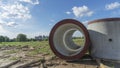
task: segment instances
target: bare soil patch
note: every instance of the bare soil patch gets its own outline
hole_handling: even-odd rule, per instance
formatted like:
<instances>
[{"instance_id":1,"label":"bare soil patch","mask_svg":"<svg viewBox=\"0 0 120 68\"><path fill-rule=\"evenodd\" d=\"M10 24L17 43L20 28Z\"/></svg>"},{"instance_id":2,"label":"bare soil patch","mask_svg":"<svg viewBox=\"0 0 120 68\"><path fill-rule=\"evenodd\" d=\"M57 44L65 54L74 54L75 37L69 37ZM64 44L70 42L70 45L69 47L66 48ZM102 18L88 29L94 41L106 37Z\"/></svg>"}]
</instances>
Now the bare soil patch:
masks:
<instances>
[{"instance_id":1,"label":"bare soil patch","mask_svg":"<svg viewBox=\"0 0 120 68\"><path fill-rule=\"evenodd\" d=\"M88 59L83 59L75 61L68 61L70 62L61 59L53 55L48 55L50 54L44 53L32 54L29 52L35 49L34 47L30 47L27 45L25 46L4 46L0 47L0 68L97 68L97 63L95 61Z\"/></svg>"}]
</instances>

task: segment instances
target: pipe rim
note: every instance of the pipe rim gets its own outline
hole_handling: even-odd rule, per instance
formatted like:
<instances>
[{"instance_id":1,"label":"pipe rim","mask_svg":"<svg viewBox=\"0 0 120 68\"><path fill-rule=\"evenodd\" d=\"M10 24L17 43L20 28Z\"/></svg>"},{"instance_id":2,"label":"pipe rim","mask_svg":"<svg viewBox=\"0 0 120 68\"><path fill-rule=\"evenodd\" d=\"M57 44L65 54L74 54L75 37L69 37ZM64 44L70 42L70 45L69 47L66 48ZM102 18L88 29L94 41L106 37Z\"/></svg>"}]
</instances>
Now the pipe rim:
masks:
<instances>
[{"instance_id":1,"label":"pipe rim","mask_svg":"<svg viewBox=\"0 0 120 68\"><path fill-rule=\"evenodd\" d=\"M61 21L56 24L52 29L49 36L49 42L51 50L55 53L54 54L62 59L69 60L74 60L79 59L86 53L88 49L90 44L90 40L88 31L84 25L80 22L73 19L65 19ZM54 45L54 41L53 40L54 34L57 28L62 25L64 24L68 24L66 23L71 23L76 25L80 27L83 31L84 32L86 41L82 51L78 54L73 56L67 56L63 55L57 51Z\"/></svg>"},{"instance_id":2,"label":"pipe rim","mask_svg":"<svg viewBox=\"0 0 120 68\"><path fill-rule=\"evenodd\" d=\"M104 19L99 19L88 22L88 26L90 24L103 22L104 21L120 21L120 18L102 18Z\"/></svg>"}]
</instances>

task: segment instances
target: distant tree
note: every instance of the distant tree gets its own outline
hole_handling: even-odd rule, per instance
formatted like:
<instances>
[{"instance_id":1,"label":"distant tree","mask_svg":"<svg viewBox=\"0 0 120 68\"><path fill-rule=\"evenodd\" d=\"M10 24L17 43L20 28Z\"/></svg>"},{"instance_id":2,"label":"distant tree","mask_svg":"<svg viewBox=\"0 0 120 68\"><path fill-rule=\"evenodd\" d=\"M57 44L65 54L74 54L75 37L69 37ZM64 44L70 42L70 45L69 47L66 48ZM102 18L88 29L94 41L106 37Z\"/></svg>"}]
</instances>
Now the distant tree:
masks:
<instances>
[{"instance_id":1,"label":"distant tree","mask_svg":"<svg viewBox=\"0 0 120 68\"><path fill-rule=\"evenodd\" d=\"M23 42L27 41L27 36L24 34L18 34L16 40L19 42Z\"/></svg>"},{"instance_id":2,"label":"distant tree","mask_svg":"<svg viewBox=\"0 0 120 68\"><path fill-rule=\"evenodd\" d=\"M26 40L28 41L37 41L33 38L29 38L29 39Z\"/></svg>"},{"instance_id":3,"label":"distant tree","mask_svg":"<svg viewBox=\"0 0 120 68\"><path fill-rule=\"evenodd\" d=\"M41 35L37 36L35 36L35 40L38 41L42 41L43 40L43 36Z\"/></svg>"},{"instance_id":4,"label":"distant tree","mask_svg":"<svg viewBox=\"0 0 120 68\"><path fill-rule=\"evenodd\" d=\"M9 37L5 36L0 36L0 42L9 42Z\"/></svg>"},{"instance_id":5,"label":"distant tree","mask_svg":"<svg viewBox=\"0 0 120 68\"><path fill-rule=\"evenodd\" d=\"M14 39L11 39L8 41L12 42L16 42L17 41L16 38L12 38Z\"/></svg>"},{"instance_id":6,"label":"distant tree","mask_svg":"<svg viewBox=\"0 0 120 68\"><path fill-rule=\"evenodd\" d=\"M0 42L4 42L5 40L4 36L0 36Z\"/></svg>"},{"instance_id":7,"label":"distant tree","mask_svg":"<svg viewBox=\"0 0 120 68\"><path fill-rule=\"evenodd\" d=\"M4 38L5 40L3 41L8 42L10 41L9 37L6 36Z\"/></svg>"},{"instance_id":8,"label":"distant tree","mask_svg":"<svg viewBox=\"0 0 120 68\"><path fill-rule=\"evenodd\" d=\"M43 35L43 39L44 41L48 41L48 36Z\"/></svg>"}]
</instances>

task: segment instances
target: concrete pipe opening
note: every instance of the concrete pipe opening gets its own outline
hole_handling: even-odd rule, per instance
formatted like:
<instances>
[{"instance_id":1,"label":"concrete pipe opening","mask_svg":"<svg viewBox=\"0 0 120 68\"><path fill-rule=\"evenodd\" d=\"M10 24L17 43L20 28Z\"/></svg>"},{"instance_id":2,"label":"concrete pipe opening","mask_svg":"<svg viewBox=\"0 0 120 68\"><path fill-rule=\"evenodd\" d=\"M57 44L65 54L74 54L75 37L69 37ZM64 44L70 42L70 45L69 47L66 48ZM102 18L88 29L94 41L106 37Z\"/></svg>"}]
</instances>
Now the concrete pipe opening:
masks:
<instances>
[{"instance_id":1,"label":"concrete pipe opening","mask_svg":"<svg viewBox=\"0 0 120 68\"><path fill-rule=\"evenodd\" d=\"M55 25L51 31L49 39L50 46L55 55L56 55L61 58L67 60L73 60L81 58L87 51L90 43L90 39L89 38L87 29L84 27L84 25L77 21L72 19L67 19L63 20L59 22ZM79 34L79 39L78 39L76 43L75 41L75 36L74 36L75 34Z\"/></svg>"},{"instance_id":2,"label":"concrete pipe opening","mask_svg":"<svg viewBox=\"0 0 120 68\"><path fill-rule=\"evenodd\" d=\"M85 43L84 39L85 40L83 33L83 31L81 30L76 29L78 28L72 27L71 29L67 29L64 33L63 36L63 40L62 41L64 45L62 46L69 51L71 51L69 55L69 53L65 54L67 53L64 54L70 56L73 55L74 55L78 53L83 49ZM75 33L80 33L78 34L82 35L82 39L80 36L75 37L75 35L74 37ZM68 28L70 25L71 24L67 24ZM75 41L76 39L74 38L78 38L77 41ZM56 46L56 47L60 48L57 46ZM79 40L79 41L78 42L78 40ZM81 43L81 41L82 41L82 42Z\"/></svg>"}]
</instances>

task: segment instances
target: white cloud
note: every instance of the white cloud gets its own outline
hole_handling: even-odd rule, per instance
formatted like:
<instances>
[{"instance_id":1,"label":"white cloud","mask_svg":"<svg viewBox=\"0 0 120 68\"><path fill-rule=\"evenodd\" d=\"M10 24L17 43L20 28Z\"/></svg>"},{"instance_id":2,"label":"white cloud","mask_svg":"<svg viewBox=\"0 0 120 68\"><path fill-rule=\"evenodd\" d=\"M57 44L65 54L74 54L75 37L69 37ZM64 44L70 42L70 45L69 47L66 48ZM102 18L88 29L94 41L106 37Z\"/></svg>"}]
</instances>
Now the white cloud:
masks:
<instances>
[{"instance_id":1,"label":"white cloud","mask_svg":"<svg viewBox=\"0 0 120 68\"><path fill-rule=\"evenodd\" d=\"M120 8L120 3L118 2L113 2L115 3L108 4L104 7L108 10L117 9L115 8Z\"/></svg>"},{"instance_id":2,"label":"white cloud","mask_svg":"<svg viewBox=\"0 0 120 68\"><path fill-rule=\"evenodd\" d=\"M16 23L14 22L9 22L5 25L12 27L14 27L19 24Z\"/></svg>"},{"instance_id":3,"label":"white cloud","mask_svg":"<svg viewBox=\"0 0 120 68\"><path fill-rule=\"evenodd\" d=\"M4 29L2 25L0 25L0 34L2 34L8 32L8 31Z\"/></svg>"},{"instance_id":4,"label":"white cloud","mask_svg":"<svg viewBox=\"0 0 120 68\"><path fill-rule=\"evenodd\" d=\"M0 35L5 35L11 37L13 37L14 34L14 36L18 33L17 28L12 30L11 26L12 27L14 27L19 24L16 23L19 23L23 25L24 25L23 21L24 22L32 18L32 16L30 12L31 12L31 7L36 5L40 3L39 2L38 0L0 0ZM17 33L15 33L16 30ZM9 28L11 29L8 29Z\"/></svg>"},{"instance_id":5,"label":"white cloud","mask_svg":"<svg viewBox=\"0 0 120 68\"><path fill-rule=\"evenodd\" d=\"M89 10L90 9L86 6L84 6L78 7L75 6L71 9L73 10L73 14L77 17L90 16L94 13L93 11Z\"/></svg>"},{"instance_id":6,"label":"white cloud","mask_svg":"<svg viewBox=\"0 0 120 68\"><path fill-rule=\"evenodd\" d=\"M37 0L21 0L19 1L29 3L35 5L39 4L39 1Z\"/></svg>"},{"instance_id":7,"label":"white cloud","mask_svg":"<svg viewBox=\"0 0 120 68\"><path fill-rule=\"evenodd\" d=\"M70 11L66 11L68 12L64 12L69 15L70 14L72 13Z\"/></svg>"},{"instance_id":8,"label":"white cloud","mask_svg":"<svg viewBox=\"0 0 120 68\"><path fill-rule=\"evenodd\" d=\"M48 25L51 26L53 24L49 23Z\"/></svg>"},{"instance_id":9,"label":"white cloud","mask_svg":"<svg viewBox=\"0 0 120 68\"><path fill-rule=\"evenodd\" d=\"M86 27L88 26L88 22L90 21L87 20L82 22Z\"/></svg>"},{"instance_id":10,"label":"white cloud","mask_svg":"<svg viewBox=\"0 0 120 68\"><path fill-rule=\"evenodd\" d=\"M26 7L19 3L14 3L16 4L9 4L11 5L7 4L4 4L0 6L1 12L0 13L0 17L3 19L30 19L31 18L30 9L29 11L28 7Z\"/></svg>"},{"instance_id":11,"label":"white cloud","mask_svg":"<svg viewBox=\"0 0 120 68\"><path fill-rule=\"evenodd\" d=\"M53 25L54 22L55 24L55 20L53 19L51 19L49 25L48 23L49 26Z\"/></svg>"},{"instance_id":12,"label":"white cloud","mask_svg":"<svg viewBox=\"0 0 120 68\"><path fill-rule=\"evenodd\" d=\"M85 20L87 21L83 21L83 23L88 23L90 21Z\"/></svg>"},{"instance_id":13,"label":"white cloud","mask_svg":"<svg viewBox=\"0 0 120 68\"><path fill-rule=\"evenodd\" d=\"M55 22L55 20L53 19L51 19L50 22Z\"/></svg>"},{"instance_id":14,"label":"white cloud","mask_svg":"<svg viewBox=\"0 0 120 68\"><path fill-rule=\"evenodd\" d=\"M2 25L6 22L0 19L0 25Z\"/></svg>"},{"instance_id":15,"label":"white cloud","mask_svg":"<svg viewBox=\"0 0 120 68\"><path fill-rule=\"evenodd\" d=\"M30 6L33 6L40 3L39 2L38 0L0 0L0 19L5 22L7 22L13 20L11 21L15 20L13 21L17 20L21 20L19 21L31 19L32 17L31 13L30 12ZM28 3L26 4L30 4L31 5L26 5L22 2Z\"/></svg>"}]
</instances>

